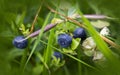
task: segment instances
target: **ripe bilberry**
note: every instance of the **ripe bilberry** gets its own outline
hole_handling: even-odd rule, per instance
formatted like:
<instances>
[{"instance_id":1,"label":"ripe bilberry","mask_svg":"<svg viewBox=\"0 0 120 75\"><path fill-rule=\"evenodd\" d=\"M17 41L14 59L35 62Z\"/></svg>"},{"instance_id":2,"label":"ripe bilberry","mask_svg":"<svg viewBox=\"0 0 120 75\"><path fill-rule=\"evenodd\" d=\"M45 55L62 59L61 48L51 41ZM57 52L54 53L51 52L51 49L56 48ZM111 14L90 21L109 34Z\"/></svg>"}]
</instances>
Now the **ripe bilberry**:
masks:
<instances>
[{"instance_id":1,"label":"ripe bilberry","mask_svg":"<svg viewBox=\"0 0 120 75\"><path fill-rule=\"evenodd\" d=\"M82 28L76 28L74 32L73 33L73 37L76 38L81 38L81 40L84 40L86 37L86 33L84 29Z\"/></svg>"},{"instance_id":2,"label":"ripe bilberry","mask_svg":"<svg viewBox=\"0 0 120 75\"><path fill-rule=\"evenodd\" d=\"M72 42L72 37L70 35L66 34L61 34L59 35L57 40L59 45L64 48L66 48L70 46Z\"/></svg>"},{"instance_id":3,"label":"ripe bilberry","mask_svg":"<svg viewBox=\"0 0 120 75\"><path fill-rule=\"evenodd\" d=\"M58 58L62 59L62 54L59 52L54 52L53 56L55 56L58 60Z\"/></svg>"},{"instance_id":4,"label":"ripe bilberry","mask_svg":"<svg viewBox=\"0 0 120 75\"><path fill-rule=\"evenodd\" d=\"M16 48L23 49L27 47L28 42L25 38L24 36L17 36L15 39L14 37L13 44Z\"/></svg>"}]
</instances>

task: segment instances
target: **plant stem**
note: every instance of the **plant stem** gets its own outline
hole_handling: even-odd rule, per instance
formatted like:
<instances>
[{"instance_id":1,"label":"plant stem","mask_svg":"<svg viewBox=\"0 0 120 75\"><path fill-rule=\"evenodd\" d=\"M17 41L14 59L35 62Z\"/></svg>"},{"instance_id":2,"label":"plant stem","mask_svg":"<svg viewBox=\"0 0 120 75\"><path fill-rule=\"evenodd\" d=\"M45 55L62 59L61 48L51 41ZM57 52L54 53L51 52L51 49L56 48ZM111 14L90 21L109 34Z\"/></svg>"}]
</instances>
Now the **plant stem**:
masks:
<instances>
[{"instance_id":1,"label":"plant stem","mask_svg":"<svg viewBox=\"0 0 120 75\"><path fill-rule=\"evenodd\" d=\"M54 24L49 24L45 27L44 32L45 32L53 28L58 24L56 23ZM27 36L26 39L28 39L28 38L37 36L41 31L40 29L36 31Z\"/></svg>"},{"instance_id":2,"label":"plant stem","mask_svg":"<svg viewBox=\"0 0 120 75\"><path fill-rule=\"evenodd\" d=\"M88 19L111 19L113 18L103 15L97 15L91 14L93 15L89 14L87 14L83 16L86 17ZM77 16L75 17L77 18L83 18L79 15Z\"/></svg>"},{"instance_id":3,"label":"plant stem","mask_svg":"<svg viewBox=\"0 0 120 75\"><path fill-rule=\"evenodd\" d=\"M37 19L39 13L43 4L43 1L45 0L43 0L39 7L39 8L34 18L30 31L30 33L32 33L34 28L35 23Z\"/></svg>"},{"instance_id":4,"label":"plant stem","mask_svg":"<svg viewBox=\"0 0 120 75\"><path fill-rule=\"evenodd\" d=\"M120 46L116 44L112 41L101 35L100 35L102 39L108 43L113 47L119 49L120 49Z\"/></svg>"}]
</instances>

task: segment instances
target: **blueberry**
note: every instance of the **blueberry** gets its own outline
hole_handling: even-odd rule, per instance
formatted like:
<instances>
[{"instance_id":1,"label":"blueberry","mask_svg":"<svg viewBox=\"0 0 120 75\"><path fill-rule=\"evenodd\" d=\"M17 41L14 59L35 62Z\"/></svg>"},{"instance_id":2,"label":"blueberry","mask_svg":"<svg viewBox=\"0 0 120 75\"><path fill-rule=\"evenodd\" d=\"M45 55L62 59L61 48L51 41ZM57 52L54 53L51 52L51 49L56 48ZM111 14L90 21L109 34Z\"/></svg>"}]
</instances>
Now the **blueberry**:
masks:
<instances>
[{"instance_id":1,"label":"blueberry","mask_svg":"<svg viewBox=\"0 0 120 75\"><path fill-rule=\"evenodd\" d=\"M84 29L82 28L76 28L74 32L73 33L73 37L76 38L81 38L81 40L84 40L86 37L86 33Z\"/></svg>"},{"instance_id":2,"label":"blueberry","mask_svg":"<svg viewBox=\"0 0 120 75\"><path fill-rule=\"evenodd\" d=\"M61 34L59 35L57 40L59 45L64 48L66 48L70 46L72 42L72 37L70 35L66 34Z\"/></svg>"},{"instance_id":3,"label":"blueberry","mask_svg":"<svg viewBox=\"0 0 120 75\"><path fill-rule=\"evenodd\" d=\"M62 59L62 54L59 52L54 52L53 56L55 56L58 60L58 58Z\"/></svg>"},{"instance_id":4,"label":"blueberry","mask_svg":"<svg viewBox=\"0 0 120 75\"><path fill-rule=\"evenodd\" d=\"M15 39L14 37L13 44L16 48L23 49L27 47L28 42L25 38L24 36L17 36Z\"/></svg>"}]
</instances>

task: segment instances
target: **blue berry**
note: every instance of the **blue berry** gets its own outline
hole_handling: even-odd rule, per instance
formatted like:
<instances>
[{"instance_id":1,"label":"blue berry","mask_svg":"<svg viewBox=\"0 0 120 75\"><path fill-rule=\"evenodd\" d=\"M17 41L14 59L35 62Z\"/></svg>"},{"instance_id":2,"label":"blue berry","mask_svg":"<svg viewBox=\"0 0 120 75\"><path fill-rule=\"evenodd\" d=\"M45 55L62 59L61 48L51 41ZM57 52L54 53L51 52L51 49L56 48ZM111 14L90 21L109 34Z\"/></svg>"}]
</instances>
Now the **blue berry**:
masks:
<instances>
[{"instance_id":1,"label":"blue berry","mask_svg":"<svg viewBox=\"0 0 120 75\"><path fill-rule=\"evenodd\" d=\"M54 52L53 56L55 56L58 60L58 58L62 59L62 54L59 52Z\"/></svg>"},{"instance_id":2,"label":"blue berry","mask_svg":"<svg viewBox=\"0 0 120 75\"><path fill-rule=\"evenodd\" d=\"M59 35L57 40L59 45L64 48L66 48L70 46L72 42L72 37L70 35L66 34L61 34Z\"/></svg>"},{"instance_id":3,"label":"blue berry","mask_svg":"<svg viewBox=\"0 0 120 75\"><path fill-rule=\"evenodd\" d=\"M74 32L73 33L73 37L76 38L81 38L82 40L86 38L86 33L84 29L82 28L76 28Z\"/></svg>"},{"instance_id":4,"label":"blue berry","mask_svg":"<svg viewBox=\"0 0 120 75\"><path fill-rule=\"evenodd\" d=\"M25 38L24 36L17 36L15 39L14 37L13 44L16 48L23 49L27 47L28 42Z\"/></svg>"}]
</instances>

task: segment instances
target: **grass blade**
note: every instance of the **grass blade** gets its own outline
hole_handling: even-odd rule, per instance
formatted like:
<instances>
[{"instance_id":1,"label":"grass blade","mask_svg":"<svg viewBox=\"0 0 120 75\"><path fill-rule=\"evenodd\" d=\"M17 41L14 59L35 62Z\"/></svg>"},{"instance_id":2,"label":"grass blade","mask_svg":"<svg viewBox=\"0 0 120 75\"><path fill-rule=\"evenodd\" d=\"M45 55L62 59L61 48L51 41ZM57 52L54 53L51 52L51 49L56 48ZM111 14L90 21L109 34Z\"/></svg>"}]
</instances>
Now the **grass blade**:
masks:
<instances>
[{"instance_id":1,"label":"grass blade","mask_svg":"<svg viewBox=\"0 0 120 75\"><path fill-rule=\"evenodd\" d=\"M24 68L24 70L26 66L30 59L36 48L39 42L39 41L41 38L43 34L45 26L47 25L49 18L51 14L51 11L47 16L47 18L46 18L44 23L41 29L41 31L38 36L32 49L32 51L31 51L29 56L25 64Z\"/></svg>"},{"instance_id":2,"label":"grass blade","mask_svg":"<svg viewBox=\"0 0 120 75\"><path fill-rule=\"evenodd\" d=\"M53 50L52 49L50 45L54 44L53 43L54 34L54 30L53 28L50 32L49 39L48 38L48 43L46 51L44 53L44 59L46 63L50 63L49 62L51 58L50 58Z\"/></svg>"},{"instance_id":3,"label":"grass blade","mask_svg":"<svg viewBox=\"0 0 120 75\"><path fill-rule=\"evenodd\" d=\"M100 36L99 34L94 28L88 20L88 19L85 18L80 10L78 8L79 12L80 16L81 14L82 20L83 20L85 25L86 25L87 28L86 28L89 33L93 38L96 43L98 48L104 55L109 61L109 64L114 66L111 67L115 68L117 69L113 71L118 72L120 69L120 67L118 65L120 62L117 57L113 54L112 49L111 51L107 45Z\"/></svg>"},{"instance_id":4,"label":"grass blade","mask_svg":"<svg viewBox=\"0 0 120 75\"><path fill-rule=\"evenodd\" d=\"M54 33L54 29L53 28L50 32L50 35L49 36L47 48L44 52L44 62L48 64L48 67L50 65L50 61L51 57L53 51L51 46L49 46L53 44ZM48 72L47 71L45 68L45 66L43 70L45 71L43 71L43 75L47 75ZM49 71L49 73L50 73L50 72Z\"/></svg>"}]
</instances>

